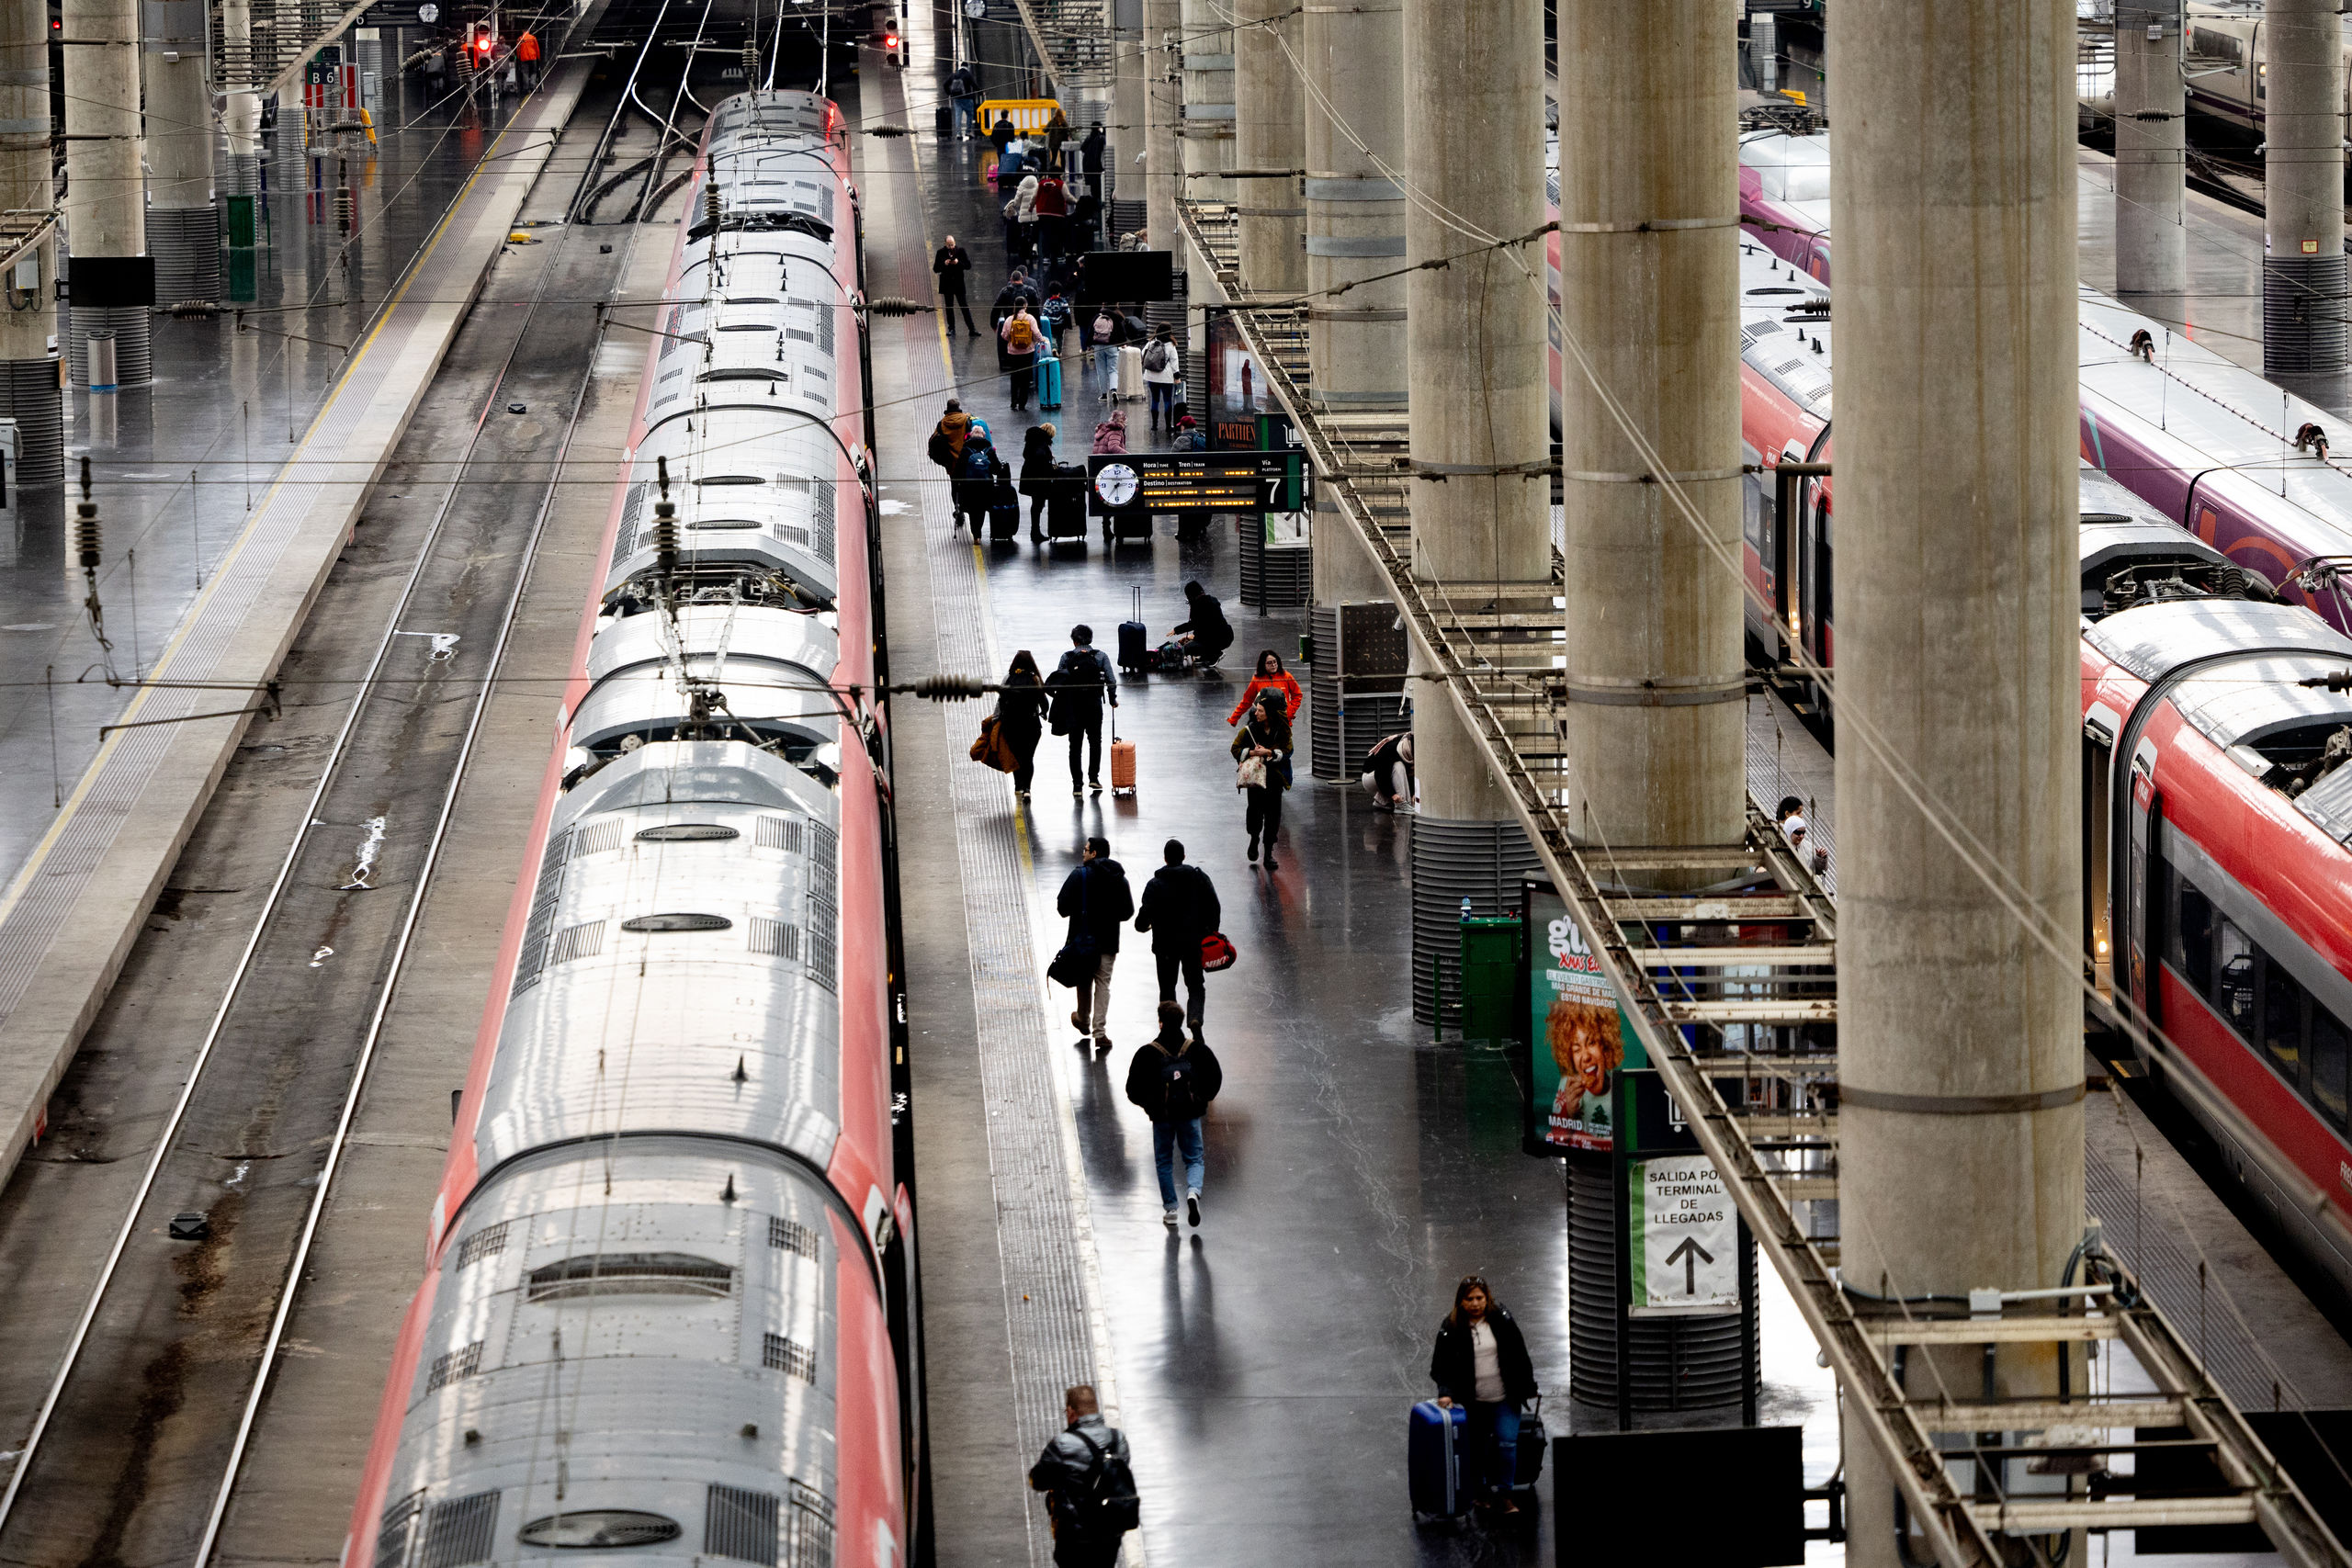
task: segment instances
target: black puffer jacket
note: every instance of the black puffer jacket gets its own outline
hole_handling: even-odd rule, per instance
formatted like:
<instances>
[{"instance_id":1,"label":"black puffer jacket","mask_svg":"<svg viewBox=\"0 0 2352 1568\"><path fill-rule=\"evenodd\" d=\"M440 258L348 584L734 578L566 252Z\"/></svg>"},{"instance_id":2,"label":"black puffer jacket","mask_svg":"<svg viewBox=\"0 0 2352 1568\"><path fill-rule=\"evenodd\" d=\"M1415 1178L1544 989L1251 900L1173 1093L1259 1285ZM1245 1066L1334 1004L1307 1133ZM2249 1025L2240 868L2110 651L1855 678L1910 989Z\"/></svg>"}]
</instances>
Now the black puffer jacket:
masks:
<instances>
[{"instance_id":1,"label":"black puffer jacket","mask_svg":"<svg viewBox=\"0 0 2352 1568\"><path fill-rule=\"evenodd\" d=\"M1475 1358L1470 1326L1456 1324L1450 1315L1439 1331L1429 1372L1441 1395L1466 1404L1473 1401L1475 1392ZM1485 1319L1494 1332L1498 1365L1508 1404L1518 1407L1541 1393L1521 1333L1509 1311L1498 1303L1489 1306Z\"/></svg>"}]
</instances>

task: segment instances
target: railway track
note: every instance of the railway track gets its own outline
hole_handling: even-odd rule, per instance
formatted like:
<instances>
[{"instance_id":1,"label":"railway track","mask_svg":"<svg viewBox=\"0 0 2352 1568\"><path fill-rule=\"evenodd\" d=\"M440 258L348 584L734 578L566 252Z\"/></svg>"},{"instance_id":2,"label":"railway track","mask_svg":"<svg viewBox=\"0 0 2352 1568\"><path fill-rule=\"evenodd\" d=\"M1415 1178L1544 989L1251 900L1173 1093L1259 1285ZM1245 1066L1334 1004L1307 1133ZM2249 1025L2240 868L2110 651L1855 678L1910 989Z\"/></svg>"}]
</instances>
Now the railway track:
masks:
<instances>
[{"instance_id":1,"label":"railway track","mask_svg":"<svg viewBox=\"0 0 2352 1568\"><path fill-rule=\"evenodd\" d=\"M249 736L59 1099L58 1132L0 1192L0 1239L37 1264L0 1282L19 1365L0 1385L0 1430L21 1438L0 1505L0 1555L38 1563L205 1561L220 1526L286 1326L443 846L605 329L574 301L608 297L630 249L570 227L501 263L376 494L365 528L283 668L288 718Z\"/></svg>"}]
</instances>

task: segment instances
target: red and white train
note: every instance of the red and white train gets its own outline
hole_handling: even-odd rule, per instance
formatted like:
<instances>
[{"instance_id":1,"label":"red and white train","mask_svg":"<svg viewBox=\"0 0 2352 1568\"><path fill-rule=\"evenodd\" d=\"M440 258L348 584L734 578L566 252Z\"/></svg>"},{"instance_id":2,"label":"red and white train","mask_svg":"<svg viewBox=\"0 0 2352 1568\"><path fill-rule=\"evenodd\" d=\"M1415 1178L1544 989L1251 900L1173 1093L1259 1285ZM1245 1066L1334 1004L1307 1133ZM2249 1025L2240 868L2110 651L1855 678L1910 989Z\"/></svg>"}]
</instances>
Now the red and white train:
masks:
<instances>
[{"instance_id":1,"label":"red and white train","mask_svg":"<svg viewBox=\"0 0 2352 1568\"><path fill-rule=\"evenodd\" d=\"M2265 1200L2300 1247L2348 1290L2352 1285L2352 641L2305 605L2284 602L2266 578L2098 470L2084 454L2082 566L2086 959L2104 995L2135 1005L2156 1027L2143 1055L2218 1141L2235 1177ZM1742 254L1743 460L1761 468L1831 460L1830 335L1826 288L1753 241ZM1744 525L1752 649L1770 660L1796 647L1826 667L1835 663L1832 478L1810 478L1784 489L1767 472L1749 479Z\"/></svg>"},{"instance_id":2,"label":"red and white train","mask_svg":"<svg viewBox=\"0 0 2352 1568\"><path fill-rule=\"evenodd\" d=\"M875 687L876 615L857 304L858 243L842 116L821 97L783 90L728 98L710 115L680 237L608 525L609 571L586 613L428 1238L430 1270L403 1323L344 1559L347 1568L436 1568L627 1549L628 1562L896 1568L911 1555L919 1472L910 1201L895 1127L895 897Z\"/></svg>"}]
</instances>

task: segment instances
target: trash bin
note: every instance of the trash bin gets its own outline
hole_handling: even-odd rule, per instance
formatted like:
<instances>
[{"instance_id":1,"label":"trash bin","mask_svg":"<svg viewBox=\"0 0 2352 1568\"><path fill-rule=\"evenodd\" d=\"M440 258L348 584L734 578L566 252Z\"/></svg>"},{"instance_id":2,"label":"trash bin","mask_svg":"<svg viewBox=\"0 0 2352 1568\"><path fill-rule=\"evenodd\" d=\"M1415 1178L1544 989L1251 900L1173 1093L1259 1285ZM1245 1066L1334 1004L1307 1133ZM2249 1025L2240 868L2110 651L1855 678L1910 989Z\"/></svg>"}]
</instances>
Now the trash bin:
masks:
<instances>
[{"instance_id":1,"label":"trash bin","mask_svg":"<svg viewBox=\"0 0 2352 1568\"><path fill-rule=\"evenodd\" d=\"M86 340L88 390L94 393L112 393L118 391L116 334L111 329L90 332Z\"/></svg>"},{"instance_id":2,"label":"trash bin","mask_svg":"<svg viewBox=\"0 0 2352 1568\"><path fill-rule=\"evenodd\" d=\"M1514 917L1470 917L1462 919L1459 1006L1463 1041L1499 1043L1518 1038L1520 1032L1517 1003L1521 920Z\"/></svg>"}]
</instances>

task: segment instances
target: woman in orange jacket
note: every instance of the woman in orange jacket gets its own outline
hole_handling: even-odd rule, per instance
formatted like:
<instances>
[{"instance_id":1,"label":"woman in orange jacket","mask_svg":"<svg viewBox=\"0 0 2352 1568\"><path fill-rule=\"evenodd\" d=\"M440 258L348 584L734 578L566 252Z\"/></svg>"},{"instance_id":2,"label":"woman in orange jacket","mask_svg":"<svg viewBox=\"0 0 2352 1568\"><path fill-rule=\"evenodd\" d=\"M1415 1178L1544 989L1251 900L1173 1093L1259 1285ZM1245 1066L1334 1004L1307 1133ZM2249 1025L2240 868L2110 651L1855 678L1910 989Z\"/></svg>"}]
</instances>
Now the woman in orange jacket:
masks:
<instances>
[{"instance_id":1,"label":"woman in orange jacket","mask_svg":"<svg viewBox=\"0 0 2352 1568\"><path fill-rule=\"evenodd\" d=\"M1298 682L1284 668L1279 655L1270 649L1261 651L1252 678L1246 686L1239 702L1228 716L1228 725L1238 725L1261 692L1272 690L1281 693L1286 700L1286 719L1295 721L1304 699L1304 694Z\"/></svg>"}]
</instances>

